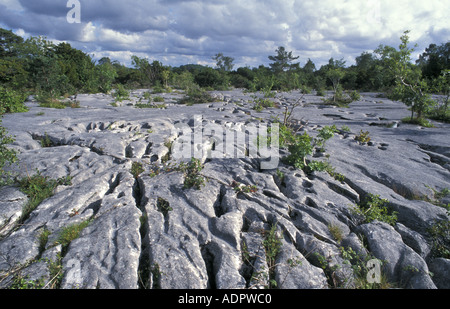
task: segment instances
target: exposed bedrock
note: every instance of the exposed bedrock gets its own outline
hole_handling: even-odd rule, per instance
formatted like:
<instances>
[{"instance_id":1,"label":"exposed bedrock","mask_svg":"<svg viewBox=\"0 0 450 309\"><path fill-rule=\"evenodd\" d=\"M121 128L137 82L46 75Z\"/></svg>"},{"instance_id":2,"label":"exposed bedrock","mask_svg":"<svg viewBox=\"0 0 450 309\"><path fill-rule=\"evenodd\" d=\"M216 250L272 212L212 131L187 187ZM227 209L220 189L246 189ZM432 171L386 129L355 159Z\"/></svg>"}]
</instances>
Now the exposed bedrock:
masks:
<instances>
[{"instance_id":1,"label":"exposed bedrock","mask_svg":"<svg viewBox=\"0 0 450 309\"><path fill-rule=\"evenodd\" d=\"M402 103L375 98L375 94L363 94L362 99L345 108L323 105L320 97L307 94L292 115L300 133L316 136L321 127L335 125L339 129L325 145L325 153L317 153L308 160L328 161L334 172L307 172L285 164L281 158L289 153L281 148L276 164L269 169L262 168L264 160L254 148L259 140L247 135L255 127L265 127L277 117L282 120L285 108L293 105L301 95L297 92L277 94L277 107L255 112L251 95L238 90L214 93L217 102L188 106L177 104L176 95L164 94L166 108L136 109L133 99L116 108L111 106L112 98L104 95L77 95L81 108L61 110L42 108L29 101L30 112L3 116L3 124L16 139L12 147L18 151L19 162L8 168L19 179L39 173L49 179L70 178L70 183L60 184L51 195L24 216L30 199L16 184L0 187L0 288L7 288L31 282L42 288L163 289L247 289L271 287L287 289L357 288L368 283L367 274L355 270L373 260L381 261L382 287L422 289L448 288L450 268L448 235L448 212L444 206L450 203L450 153L449 124L435 123L434 129L401 124L401 119L410 114ZM386 211L397 215L394 223L383 222L381 215L370 222L363 217L377 206L371 205L359 212L354 210L373 195L387 201ZM361 132L369 132L370 142L360 143L354 139ZM201 166L198 170L188 169L191 157L199 158ZM65 242L71 233L76 235Z\"/></svg>"}]
</instances>

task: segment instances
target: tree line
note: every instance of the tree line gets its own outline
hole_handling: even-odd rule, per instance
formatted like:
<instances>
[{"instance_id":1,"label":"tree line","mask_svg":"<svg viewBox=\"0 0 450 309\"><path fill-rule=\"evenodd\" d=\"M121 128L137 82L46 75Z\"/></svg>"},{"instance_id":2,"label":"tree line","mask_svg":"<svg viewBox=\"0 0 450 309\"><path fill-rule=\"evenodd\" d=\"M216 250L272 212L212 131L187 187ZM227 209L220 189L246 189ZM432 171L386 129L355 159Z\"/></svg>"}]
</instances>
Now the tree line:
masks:
<instances>
[{"instance_id":1,"label":"tree line","mask_svg":"<svg viewBox=\"0 0 450 309\"><path fill-rule=\"evenodd\" d=\"M24 106L16 102L23 101L28 94L35 94L40 102L50 101L77 93L109 93L116 87L133 88L155 88L163 92L175 88L187 90L195 88L210 90L225 90L233 87L246 89L250 91L287 91L298 89L305 93L315 90L319 95L326 90L333 90L333 101L342 99L343 92L350 90L382 92L394 99L401 100L411 107L413 116L422 117L434 106L428 94L434 93L447 95L447 101L438 102L439 112L448 118L448 104L450 71L450 42L439 44L431 44L414 63L411 57L413 50L410 46L407 30L400 39L401 43L398 48L380 45L374 52L363 52L356 59L356 64L347 66L345 60L331 58L328 63L318 68L309 58L303 66L295 55L281 46L268 59L272 62L267 66L234 68L234 59L219 53L212 58L216 63L216 67L191 64L174 67L167 66L159 61L132 56L132 67L128 67L106 57L96 61L89 55L64 42L56 44L43 37L31 37L26 40L10 31L0 27L0 113L24 111Z\"/></svg>"}]
</instances>

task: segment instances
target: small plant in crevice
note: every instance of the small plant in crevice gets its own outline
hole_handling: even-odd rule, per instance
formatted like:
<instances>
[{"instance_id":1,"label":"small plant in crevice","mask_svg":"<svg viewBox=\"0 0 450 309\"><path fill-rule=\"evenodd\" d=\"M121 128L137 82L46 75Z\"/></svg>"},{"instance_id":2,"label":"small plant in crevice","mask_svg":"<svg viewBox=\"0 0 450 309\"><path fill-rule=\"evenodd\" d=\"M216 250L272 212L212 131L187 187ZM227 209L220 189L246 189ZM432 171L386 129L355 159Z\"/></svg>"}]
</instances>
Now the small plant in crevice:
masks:
<instances>
[{"instance_id":1,"label":"small plant in crevice","mask_svg":"<svg viewBox=\"0 0 450 309\"><path fill-rule=\"evenodd\" d=\"M153 289L161 289L160 282L162 274L159 264L155 262L152 266L150 271L151 271L153 282L152 290Z\"/></svg>"},{"instance_id":2,"label":"small plant in crevice","mask_svg":"<svg viewBox=\"0 0 450 309\"><path fill-rule=\"evenodd\" d=\"M367 263L375 258L371 254L363 255L356 252L350 247L340 247L339 249L342 257L344 261L342 262L350 266L353 272L353 289L388 289L393 287L391 283L389 283L386 277L382 272L380 275L380 282L374 282L372 283L368 282L367 277L370 270ZM378 260L382 266L385 262Z\"/></svg>"},{"instance_id":3,"label":"small plant in crevice","mask_svg":"<svg viewBox=\"0 0 450 309\"><path fill-rule=\"evenodd\" d=\"M46 132L44 135L45 136L40 139L41 145L41 147L46 148L51 147L53 146L53 142L52 141Z\"/></svg>"},{"instance_id":4,"label":"small plant in crevice","mask_svg":"<svg viewBox=\"0 0 450 309\"><path fill-rule=\"evenodd\" d=\"M279 232L277 222L271 225L269 229L260 229L258 233L261 235L261 243L251 250L250 250L245 241L242 242L242 258L245 264L244 275L247 281L247 289L260 288L262 287L266 289L281 288L291 272L297 267L302 266L302 260L299 256L295 256L294 252L291 252L291 257L286 259L285 261L281 261L279 258L282 248L282 236ZM277 267L282 267L287 266L286 272L276 280L276 273Z\"/></svg>"},{"instance_id":5,"label":"small plant in crevice","mask_svg":"<svg viewBox=\"0 0 450 309\"><path fill-rule=\"evenodd\" d=\"M138 162L133 162L131 168L130 173L131 171L131 173L135 179L139 178L140 174L145 171L145 170L142 163Z\"/></svg>"},{"instance_id":6,"label":"small plant in crevice","mask_svg":"<svg viewBox=\"0 0 450 309\"><path fill-rule=\"evenodd\" d=\"M187 163L186 162L182 162L178 164L172 163L168 163L164 162L162 167L156 165L152 165L150 169L149 176L153 178L163 173L176 172L182 172L184 175L184 181L183 185L184 189L196 188L194 189L199 190L205 185L205 177L201 173L203 166L200 160L195 158L191 158L191 161Z\"/></svg>"},{"instance_id":7,"label":"small plant in crevice","mask_svg":"<svg viewBox=\"0 0 450 309\"><path fill-rule=\"evenodd\" d=\"M308 173L315 171L325 171L329 165L327 162L314 160L307 161L307 157L313 155L315 151L318 152L325 152L325 144L329 139L333 137L336 130L336 126L324 126L319 132L316 138L314 138L306 133L294 136L292 141L288 144L288 149L290 153L285 159L284 157L285 162L299 169L301 169Z\"/></svg>"},{"instance_id":8,"label":"small plant in crevice","mask_svg":"<svg viewBox=\"0 0 450 309\"><path fill-rule=\"evenodd\" d=\"M91 219L82 222L73 224L63 228L60 232L58 237L56 241L55 241L53 245L61 245L62 247L62 253L61 251L62 256L64 256L71 242L79 237L80 233L93 221Z\"/></svg>"},{"instance_id":9,"label":"small plant in crevice","mask_svg":"<svg viewBox=\"0 0 450 309\"><path fill-rule=\"evenodd\" d=\"M269 270L269 288L273 288L277 286L277 282L275 281L275 277L274 273L276 264L276 259L281 249L281 242L280 237L277 232L277 224L273 224L270 230L265 232L263 244L265 250L266 260Z\"/></svg>"},{"instance_id":10,"label":"small plant in crevice","mask_svg":"<svg viewBox=\"0 0 450 309\"><path fill-rule=\"evenodd\" d=\"M379 195L369 194L368 195L361 204L357 205L352 209L354 214L362 217L363 222L369 223L375 220L381 221L387 223L391 225L395 225L397 218L398 213L389 209L389 204L390 202L386 199L381 199Z\"/></svg>"},{"instance_id":11,"label":"small plant in crevice","mask_svg":"<svg viewBox=\"0 0 450 309\"><path fill-rule=\"evenodd\" d=\"M342 230L340 226L335 224L331 224L329 225L328 226L329 232L331 233L335 240L339 243L343 240L344 236Z\"/></svg>"},{"instance_id":12,"label":"small plant in crevice","mask_svg":"<svg viewBox=\"0 0 450 309\"><path fill-rule=\"evenodd\" d=\"M163 198L159 197L157 199L157 207L158 211L160 211L164 216L168 216L167 215L169 211L173 211L173 208L171 207L169 202Z\"/></svg>"},{"instance_id":13,"label":"small plant in crevice","mask_svg":"<svg viewBox=\"0 0 450 309\"><path fill-rule=\"evenodd\" d=\"M234 181L233 181L231 185L236 193L241 193L239 192L246 193L256 193L258 190L256 186L254 185L244 185L238 182Z\"/></svg>"},{"instance_id":14,"label":"small plant in crevice","mask_svg":"<svg viewBox=\"0 0 450 309\"><path fill-rule=\"evenodd\" d=\"M42 175L38 170L35 175L26 177L22 179L17 180L21 191L27 195L29 199L27 204L24 207L21 218L19 221L22 222L27 219L31 212L45 199L50 197L54 194L54 190L61 185L71 185L71 176L62 177L56 180L50 178Z\"/></svg>"},{"instance_id":15,"label":"small plant in crevice","mask_svg":"<svg viewBox=\"0 0 450 309\"><path fill-rule=\"evenodd\" d=\"M450 203L446 204L442 200L448 195L450 195L450 189L448 188L444 188L439 191L438 190L427 185L424 186L426 187L433 191L433 196L434 197L430 198L427 196L418 197L417 199L424 200L432 204L443 208L447 210L447 214L450 215Z\"/></svg>"},{"instance_id":16,"label":"small plant in crevice","mask_svg":"<svg viewBox=\"0 0 450 309\"><path fill-rule=\"evenodd\" d=\"M367 131L360 130L360 132L355 138L355 139L360 145L364 145L370 142L371 141L371 137L368 135L371 134Z\"/></svg>"},{"instance_id":17,"label":"small plant in crevice","mask_svg":"<svg viewBox=\"0 0 450 309\"><path fill-rule=\"evenodd\" d=\"M434 222L428 230L428 232L431 238L431 252L433 257L440 257L450 259L450 220L441 220Z\"/></svg>"},{"instance_id":18,"label":"small plant in crevice","mask_svg":"<svg viewBox=\"0 0 450 309\"><path fill-rule=\"evenodd\" d=\"M203 166L200 160L195 158L191 158L191 161L187 164L183 162L178 165L177 169L184 173L185 178L184 183L184 188L187 189L194 188L199 191L205 184L205 178L200 174L203 168Z\"/></svg>"}]
</instances>

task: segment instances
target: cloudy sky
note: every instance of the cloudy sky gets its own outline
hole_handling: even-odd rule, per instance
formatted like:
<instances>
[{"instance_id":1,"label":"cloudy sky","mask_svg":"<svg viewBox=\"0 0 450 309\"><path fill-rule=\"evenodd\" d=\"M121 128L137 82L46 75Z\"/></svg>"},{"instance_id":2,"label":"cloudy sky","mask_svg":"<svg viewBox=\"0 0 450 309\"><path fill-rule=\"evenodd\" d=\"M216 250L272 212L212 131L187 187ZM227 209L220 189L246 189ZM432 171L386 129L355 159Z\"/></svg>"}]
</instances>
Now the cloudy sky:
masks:
<instances>
[{"instance_id":1,"label":"cloudy sky","mask_svg":"<svg viewBox=\"0 0 450 309\"><path fill-rule=\"evenodd\" d=\"M310 58L318 68L331 57L345 59L348 65L354 64L354 59L364 51L373 51L380 43L397 47L403 31L410 30L411 41L418 44L417 54L421 52L431 43L441 44L450 41L450 24L448 16L450 9L450 1L446 0L286 0L78 0L72 1L80 4L80 23L68 23L67 14L73 12L68 0L0 0L0 27L12 30L23 37L42 35L56 42L65 41L98 59L107 56L129 66L131 55L135 55L161 61L164 65L178 66L183 64L194 63L214 66L213 56L220 52L235 59L235 67L268 65L268 55L274 55L278 46L283 46L297 56L301 66ZM68 14L72 18L78 15Z\"/></svg>"}]
</instances>

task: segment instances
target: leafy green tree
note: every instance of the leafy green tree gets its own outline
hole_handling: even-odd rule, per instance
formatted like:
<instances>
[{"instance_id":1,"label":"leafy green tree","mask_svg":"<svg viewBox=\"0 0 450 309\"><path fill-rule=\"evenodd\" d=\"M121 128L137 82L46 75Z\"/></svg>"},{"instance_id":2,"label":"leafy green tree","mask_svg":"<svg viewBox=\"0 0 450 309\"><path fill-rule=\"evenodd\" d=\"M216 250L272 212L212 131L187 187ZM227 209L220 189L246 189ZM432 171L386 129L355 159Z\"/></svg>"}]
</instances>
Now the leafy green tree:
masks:
<instances>
[{"instance_id":1,"label":"leafy green tree","mask_svg":"<svg viewBox=\"0 0 450 309\"><path fill-rule=\"evenodd\" d=\"M165 88L168 88L169 86L168 82L169 82L171 72L168 68L164 68L161 72L161 77L163 81L163 84Z\"/></svg>"},{"instance_id":2,"label":"leafy green tree","mask_svg":"<svg viewBox=\"0 0 450 309\"><path fill-rule=\"evenodd\" d=\"M196 84L197 84L201 87L207 87L212 88L218 90L224 90L228 88L229 81L228 76L224 73L209 67L205 67L199 72L194 76L194 80Z\"/></svg>"},{"instance_id":3,"label":"leafy green tree","mask_svg":"<svg viewBox=\"0 0 450 309\"><path fill-rule=\"evenodd\" d=\"M380 62L377 58L375 54L367 52L363 52L360 56L356 57L356 88L361 89L366 91L375 90L379 90L383 88L383 86L389 86L393 82L386 79L383 73L382 66Z\"/></svg>"},{"instance_id":4,"label":"leafy green tree","mask_svg":"<svg viewBox=\"0 0 450 309\"><path fill-rule=\"evenodd\" d=\"M420 68L412 64L411 59L411 55L414 49L409 47L409 37L408 35L409 31L405 31L400 39L401 43L398 50L392 47L380 45L375 52L380 55L385 67L386 67L395 80L394 96L411 108L411 122L414 117L414 113L417 113L417 118L421 119L428 109L433 103L429 96L426 92L428 88L427 82L422 77Z\"/></svg>"},{"instance_id":5,"label":"leafy green tree","mask_svg":"<svg viewBox=\"0 0 450 309\"><path fill-rule=\"evenodd\" d=\"M450 42L439 45L434 44L430 44L428 48L425 49L425 52L420 55L416 63L421 69L424 77L430 79L434 79L439 77L444 70L450 70Z\"/></svg>"},{"instance_id":6,"label":"leafy green tree","mask_svg":"<svg viewBox=\"0 0 450 309\"><path fill-rule=\"evenodd\" d=\"M95 69L95 74L97 81L97 85L99 90L104 93L109 93L113 88L113 84L117 75L117 73L113 65L109 62L104 62L101 64L96 66Z\"/></svg>"},{"instance_id":7,"label":"leafy green tree","mask_svg":"<svg viewBox=\"0 0 450 309\"><path fill-rule=\"evenodd\" d=\"M22 37L16 35L11 31L0 28L0 84L8 85L8 87L16 89L22 88L26 85L28 77L28 72L26 71L25 62L19 55L19 47L24 41Z\"/></svg>"},{"instance_id":8,"label":"leafy green tree","mask_svg":"<svg viewBox=\"0 0 450 309\"><path fill-rule=\"evenodd\" d=\"M308 59L308 60L305 65L304 64L303 71L307 74L312 74L316 71L316 67L312 60L310 59Z\"/></svg>"},{"instance_id":9,"label":"leafy green tree","mask_svg":"<svg viewBox=\"0 0 450 309\"><path fill-rule=\"evenodd\" d=\"M443 70L440 76L434 80L433 85L433 91L443 96L436 100L436 103L430 111L429 110L428 116L433 119L450 123L450 70Z\"/></svg>"},{"instance_id":10,"label":"leafy green tree","mask_svg":"<svg viewBox=\"0 0 450 309\"><path fill-rule=\"evenodd\" d=\"M29 110L24 104L25 98L24 94L14 90L6 88L0 85L0 115L7 113L25 112Z\"/></svg>"},{"instance_id":11,"label":"leafy green tree","mask_svg":"<svg viewBox=\"0 0 450 309\"><path fill-rule=\"evenodd\" d=\"M278 54L274 56L269 56L268 59L274 62L270 64L271 70L275 73L279 73L283 72L292 68L293 66L292 62L297 59L299 58L299 56L295 57L293 56L292 51L287 52L285 48L286 47L281 46L275 51Z\"/></svg>"},{"instance_id":12,"label":"leafy green tree","mask_svg":"<svg viewBox=\"0 0 450 309\"><path fill-rule=\"evenodd\" d=\"M343 78L344 78L346 73L344 69L345 67L345 62L343 59L339 60L334 60L332 57L329 61L328 68L325 73L327 78L331 81L334 93L333 99L334 103L340 96L340 83Z\"/></svg>"},{"instance_id":13,"label":"leafy green tree","mask_svg":"<svg viewBox=\"0 0 450 309\"><path fill-rule=\"evenodd\" d=\"M77 90L83 89L89 82L93 75L94 71L95 65L91 57L83 52L74 48L72 48L70 44L66 43L60 43L59 45L55 46L54 51L60 67L61 67L61 73L65 75L68 79L70 86Z\"/></svg>"},{"instance_id":14,"label":"leafy green tree","mask_svg":"<svg viewBox=\"0 0 450 309\"><path fill-rule=\"evenodd\" d=\"M229 72L233 70L234 64L233 65L234 58L222 55L224 54L222 53L217 53L212 59L216 61L216 65L219 70Z\"/></svg>"},{"instance_id":15,"label":"leafy green tree","mask_svg":"<svg viewBox=\"0 0 450 309\"><path fill-rule=\"evenodd\" d=\"M155 60L151 63L149 63L148 59L144 58L140 58L134 55L132 57L132 63L136 70L137 70L140 82L143 85L154 85L158 81L163 82L162 76L161 74L165 68L163 66L161 62Z\"/></svg>"},{"instance_id":16,"label":"leafy green tree","mask_svg":"<svg viewBox=\"0 0 450 309\"><path fill-rule=\"evenodd\" d=\"M29 37L20 47L21 56L26 59L26 68L29 73L28 86L32 88L43 98L47 98L54 99L63 94L72 92L73 90L69 82L69 78L64 74L63 69L60 64L59 57L55 52L55 45L43 37Z\"/></svg>"},{"instance_id":17,"label":"leafy green tree","mask_svg":"<svg viewBox=\"0 0 450 309\"><path fill-rule=\"evenodd\" d=\"M12 31L1 28L0 29L0 58L17 56L17 51L16 46L23 43L23 38L13 33Z\"/></svg>"}]
</instances>

